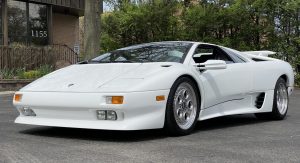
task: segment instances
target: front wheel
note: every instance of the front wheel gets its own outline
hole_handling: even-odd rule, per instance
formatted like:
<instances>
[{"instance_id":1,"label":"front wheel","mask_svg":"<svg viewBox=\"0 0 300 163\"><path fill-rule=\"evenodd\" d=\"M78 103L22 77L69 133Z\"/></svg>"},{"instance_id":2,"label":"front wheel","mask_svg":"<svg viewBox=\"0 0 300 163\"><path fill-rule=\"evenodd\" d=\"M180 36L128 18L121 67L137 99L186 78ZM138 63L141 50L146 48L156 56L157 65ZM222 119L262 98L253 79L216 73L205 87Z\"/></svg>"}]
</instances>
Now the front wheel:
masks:
<instances>
[{"instance_id":1,"label":"front wheel","mask_svg":"<svg viewBox=\"0 0 300 163\"><path fill-rule=\"evenodd\" d=\"M268 113L259 113L255 114L257 118L264 119L268 119L281 120L285 118L288 110L288 102L289 100L288 95L288 91L287 89L285 80L283 78L279 78L276 84L274 92L273 105L273 107L272 112Z\"/></svg>"},{"instance_id":2,"label":"front wheel","mask_svg":"<svg viewBox=\"0 0 300 163\"><path fill-rule=\"evenodd\" d=\"M182 77L175 81L170 91L167 103L166 112L165 125L165 129L172 135L185 135L190 134L193 130L196 124L199 115L200 107L200 99L198 91L199 91L195 83L191 79L186 77Z\"/></svg>"}]
</instances>

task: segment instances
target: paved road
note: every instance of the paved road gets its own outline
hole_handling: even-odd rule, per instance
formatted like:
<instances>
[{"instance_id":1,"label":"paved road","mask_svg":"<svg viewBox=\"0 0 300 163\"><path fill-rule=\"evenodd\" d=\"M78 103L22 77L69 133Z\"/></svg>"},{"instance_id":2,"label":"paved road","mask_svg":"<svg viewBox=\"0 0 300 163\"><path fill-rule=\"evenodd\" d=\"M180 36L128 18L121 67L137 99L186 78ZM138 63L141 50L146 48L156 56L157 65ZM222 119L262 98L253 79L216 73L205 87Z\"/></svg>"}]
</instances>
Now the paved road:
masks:
<instances>
[{"instance_id":1,"label":"paved road","mask_svg":"<svg viewBox=\"0 0 300 163\"><path fill-rule=\"evenodd\" d=\"M300 163L300 91L296 91L291 98L289 111L287 119L283 121L258 121L253 115L233 116L213 119L198 123L195 133L188 136L180 137L168 137L159 130L138 131L130 132L104 131L95 130L73 129L31 126L15 124L13 122L18 113L13 108L11 104L11 96L0 95L0 162L32 162L36 163L43 162L137 162L212 162L220 163L227 162L233 163L250 162L259 162L286 163L291 162Z\"/></svg>"}]
</instances>

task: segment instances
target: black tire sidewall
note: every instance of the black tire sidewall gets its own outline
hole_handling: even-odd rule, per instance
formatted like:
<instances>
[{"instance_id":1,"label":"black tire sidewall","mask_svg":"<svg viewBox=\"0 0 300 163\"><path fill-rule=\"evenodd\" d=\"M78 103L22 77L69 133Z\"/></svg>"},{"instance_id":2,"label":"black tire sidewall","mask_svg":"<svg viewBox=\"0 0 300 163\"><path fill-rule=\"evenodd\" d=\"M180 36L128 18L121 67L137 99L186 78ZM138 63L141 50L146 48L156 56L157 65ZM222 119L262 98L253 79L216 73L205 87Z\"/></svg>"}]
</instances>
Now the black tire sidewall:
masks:
<instances>
[{"instance_id":1,"label":"black tire sidewall","mask_svg":"<svg viewBox=\"0 0 300 163\"><path fill-rule=\"evenodd\" d=\"M167 102L166 110L165 123L164 128L172 135L186 135L191 133L195 127L196 124L198 120L200 109L200 103L201 105L200 99L198 87L197 87L195 82L189 78L187 77L182 77L178 79L174 82L174 83L170 90L170 91ZM175 94L178 87L182 82L185 82L191 85L195 92L197 101L197 106L196 117L194 122L190 128L185 130L179 127L175 119L174 112L173 103Z\"/></svg>"}]
</instances>

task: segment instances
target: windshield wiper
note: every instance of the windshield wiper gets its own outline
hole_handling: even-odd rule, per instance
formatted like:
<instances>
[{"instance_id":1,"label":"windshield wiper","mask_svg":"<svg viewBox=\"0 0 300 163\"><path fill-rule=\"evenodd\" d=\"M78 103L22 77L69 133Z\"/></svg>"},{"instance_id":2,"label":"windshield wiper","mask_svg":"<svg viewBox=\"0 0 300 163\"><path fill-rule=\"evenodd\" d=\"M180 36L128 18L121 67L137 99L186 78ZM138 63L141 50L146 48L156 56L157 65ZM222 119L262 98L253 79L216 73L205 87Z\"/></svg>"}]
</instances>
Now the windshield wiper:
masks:
<instances>
[{"instance_id":1,"label":"windshield wiper","mask_svg":"<svg viewBox=\"0 0 300 163\"><path fill-rule=\"evenodd\" d=\"M138 63L133 61L128 60L124 61L111 61L111 63Z\"/></svg>"}]
</instances>

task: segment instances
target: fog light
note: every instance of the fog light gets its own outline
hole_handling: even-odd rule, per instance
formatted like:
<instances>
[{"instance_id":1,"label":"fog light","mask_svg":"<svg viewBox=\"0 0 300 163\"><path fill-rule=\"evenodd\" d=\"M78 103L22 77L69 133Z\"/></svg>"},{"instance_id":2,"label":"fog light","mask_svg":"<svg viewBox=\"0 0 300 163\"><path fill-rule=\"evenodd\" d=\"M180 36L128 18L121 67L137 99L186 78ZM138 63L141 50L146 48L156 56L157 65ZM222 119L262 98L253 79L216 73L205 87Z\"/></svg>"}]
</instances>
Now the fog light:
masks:
<instances>
[{"instance_id":1,"label":"fog light","mask_svg":"<svg viewBox=\"0 0 300 163\"><path fill-rule=\"evenodd\" d=\"M106 111L102 110L98 110L97 112L97 116L98 120L106 120Z\"/></svg>"},{"instance_id":2,"label":"fog light","mask_svg":"<svg viewBox=\"0 0 300 163\"><path fill-rule=\"evenodd\" d=\"M117 120L117 115L115 111L109 110L98 110L96 111L97 115L97 119L100 120Z\"/></svg>"},{"instance_id":3,"label":"fog light","mask_svg":"<svg viewBox=\"0 0 300 163\"><path fill-rule=\"evenodd\" d=\"M33 110L28 107L24 107L20 109L21 113L25 116L36 116L36 115Z\"/></svg>"},{"instance_id":4,"label":"fog light","mask_svg":"<svg viewBox=\"0 0 300 163\"><path fill-rule=\"evenodd\" d=\"M107 113L107 118L106 116L107 120L117 120L117 115L115 111L108 110Z\"/></svg>"}]
</instances>

